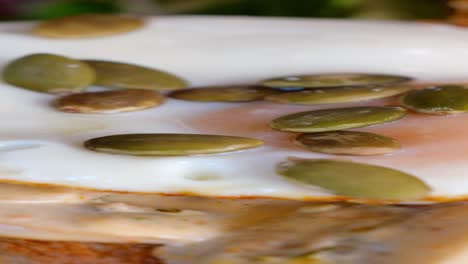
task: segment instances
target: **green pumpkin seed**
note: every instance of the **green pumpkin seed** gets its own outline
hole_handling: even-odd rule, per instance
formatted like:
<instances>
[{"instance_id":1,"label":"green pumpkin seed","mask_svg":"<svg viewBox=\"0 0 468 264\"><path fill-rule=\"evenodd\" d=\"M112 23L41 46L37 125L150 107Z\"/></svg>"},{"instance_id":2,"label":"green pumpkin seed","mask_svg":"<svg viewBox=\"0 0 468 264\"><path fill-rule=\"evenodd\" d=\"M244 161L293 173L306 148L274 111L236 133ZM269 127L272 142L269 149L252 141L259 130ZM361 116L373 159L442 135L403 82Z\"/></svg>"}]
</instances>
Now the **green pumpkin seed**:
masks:
<instances>
[{"instance_id":1,"label":"green pumpkin seed","mask_svg":"<svg viewBox=\"0 0 468 264\"><path fill-rule=\"evenodd\" d=\"M303 112L288 115L275 119L270 122L270 127L277 130L292 132L320 132L342 130L346 129L363 127L378 124L394 121L403 118L407 112L404 108L391 106L375 107L370 106L368 107L356 107L342 108L326 109Z\"/></svg>"},{"instance_id":2,"label":"green pumpkin seed","mask_svg":"<svg viewBox=\"0 0 468 264\"><path fill-rule=\"evenodd\" d=\"M97 85L116 88L131 89L163 90L173 90L182 88L186 86L186 82L180 78L172 74L158 70L140 66L129 64L105 61L87 60L84 61L96 70L97 76L95 84Z\"/></svg>"},{"instance_id":3,"label":"green pumpkin seed","mask_svg":"<svg viewBox=\"0 0 468 264\"><path fill-rule=\"evenodd\" d=\"M180 156L221 153L247 149L260 146L264 143L260 140L249 138L229 136L215 135L185 134L124 134L122 135L114 135L91 139L85 142L85 147L91 150L110 153L131 155L152 156Z\"/></svg>"},{"instance_id":4,"label":"green pumpkin seed","mask_svg":"<svg viewBox=\"0 0 468 264\"><path fill-rule=\"evenodd\" d=\"M388 168L377 166L344 161L316 159L310 160L297 160L280 163L277 167L277 173L288 178L303 183L321 187L333 192L338 195L368 199L395 200L411 200L423 197L431 190L426 184L415 177L406 173Z\"/></svg>"},{"instance_id":5,"label":"green pumpkin seed","mask_svg":"<svg viewBox=\"0 0 468 264\"><path fill-rule=\"evenodd\" d=\"M106 14L83 14L85 15L72 16L45 21L38 24L33 30L33 34L43 37L54 38L81 38L98 37L119 34L129 32L141 28L144 24L144 20L141 18L118 15Z\"/></svg>"},{"instance_id":6,"label":"green pumpkin seed","mask_svg":"<svg viewBox=\"0 0 468 264\"><path fill-rule=\"evenodd\" d=\"M414 88L410 86L389 86L387 87L345 87L321 89L309 89L301 91L280 93L267 96L266 100L278 103L295 104L310 104L308 105L325 104L340 103L355 102L389 97L404 93Z\"/></svg>"},{"instance_id":7,"label":"green pumpkin seed","mask_svg":"<svg viewBox=\"0 0 468 264\"><path fill-rule=\"evenodd\" d=\"M365 74L343 73L334 73L330 74L315 74L291 76L269 79L259 82L263 85L271 87L292 87L315 88L349 87L360 86L370 86L394 84L404 82L411 80L411 78L402 76L379 74Z\"/></svg>"},{"instance_id":8,"label":"green pumpkin seed","mask_svg":"<svg viewBox=\"0 0 468 264\"><path fill-rule=\"evenodd\" d=\"M40 92L56 93L75 92L79 91L92 84L95 80L95 72L91 67L84 63L79 61L61 56L49 54L34 54L19 58L9 63L5 68L3 72L3 77L7 83L23 88Z\"/></svg>"},{"instance_id":9,"label":"green pumpkin seed","mask_svg":"<svg viewBox=\"0 0 468 264\"><path fill-rule=\"evenodd\" d=\"M455 85L444 85L442 86L431 87L412 91L402 98L401 103L406 107L417 112L429 114L452 114L468 112L468 87Z\"/></svg>"},{"instance_id":10,"label":"green pumpkin seed","mask_svg":"<svg viewBox=\"0 0 468 264\"><path fill-rule=\"evenodd\" d=\"M170 94L171 97L178 99L191 101L214 102L245 102L258 100L262 100L265 96L277 93L279 92L272 89L259 86L220 86L218 87L209 87L190 89L175 91Z\"/></svg>"},{"instance_id":11,"label":"green pumpkin seed","mask_svg":"<svg viewBox=\"0 0 468 264\"><path fill-rule=\"evenodd\" d=\"M340 155L375 155L391 153L396 150L400 149L400 144L394 139L384 136L372 133L352 131L330 131L328 132L310 133L302 134L295 139L295 143L312 151L322 153Z\"/></svg>"},{"instance_id":12,"label":"green pumpkin seed","mask_svg":"<svg viewBox=\"0 0 468 264\"><path fill-rule=\"evenodd\" d=\"M164 101L164 97L156 92L145 90L120 90L116 91L91 92L68 95L57 99L54 105L58 110L66 112L77 113L112 113L136 111L153 107L160 105Z\"/></svg>"}]
</instances>

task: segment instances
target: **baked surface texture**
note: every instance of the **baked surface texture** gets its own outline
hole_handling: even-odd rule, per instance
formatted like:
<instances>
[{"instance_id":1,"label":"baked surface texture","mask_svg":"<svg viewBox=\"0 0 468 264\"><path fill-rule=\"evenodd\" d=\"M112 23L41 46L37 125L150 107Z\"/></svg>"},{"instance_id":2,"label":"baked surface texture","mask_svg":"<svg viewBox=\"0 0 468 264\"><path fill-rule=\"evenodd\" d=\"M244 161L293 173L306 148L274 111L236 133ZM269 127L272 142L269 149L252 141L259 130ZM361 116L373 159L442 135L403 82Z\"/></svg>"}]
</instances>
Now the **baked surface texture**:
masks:
<instances>
[{"instance_id":1,"label":"baked surface texture","mask_svg":"<svg viewBox=\"0 0 468 264\"><path fill-rule=\"evenodd\" d=\"M141 264L162 264L162 262L153 256L152 252L155 246L146 244L114 244L92 243L62 242L54 242L16 239L0 238L0 263L3 264L124 264L128 263Z\"/></svg>"}]
</instances>

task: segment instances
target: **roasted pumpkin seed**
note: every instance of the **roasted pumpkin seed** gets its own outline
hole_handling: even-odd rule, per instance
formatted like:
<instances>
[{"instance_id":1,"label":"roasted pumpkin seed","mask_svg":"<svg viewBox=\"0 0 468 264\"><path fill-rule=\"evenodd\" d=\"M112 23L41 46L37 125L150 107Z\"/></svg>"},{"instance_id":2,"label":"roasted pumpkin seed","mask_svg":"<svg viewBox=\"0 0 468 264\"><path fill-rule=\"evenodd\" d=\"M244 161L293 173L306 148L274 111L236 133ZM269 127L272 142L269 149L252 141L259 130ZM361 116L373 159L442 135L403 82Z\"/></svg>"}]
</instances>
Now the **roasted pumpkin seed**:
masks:
<instances>
[{"instance_id":1,"label":"roasted pumpkin seed","mask_svg":"<svg viewBox=\"0 0 468 264\"><path fill-rule=\"evenodd\" d=\"M394 139L384 136L372 133L352 131L331 131L327 132L311 133L302 134L295 139L295 143L312 151L322 153L340 155L377 155L390 153L400 148L400 144Z\"/></svg>"},{"instance_id":2,"label":"roasted pumpkin seed","mask_svg":"<svg viewBox=\"0 0 468 264\"><path fill-rule=\"evenodd\" d=\"M340 103L355 102L389 97L404 93L412 89L412 87L400 85L401 86L375 87L368 86L364 87L345 87L321 89L308 89L303 91L279 93L267 96L266 100L278 103L295 104L306 104L310 105Z\"/></svg>"},{"instance_id":3,"label":"roasted pumpkin seed","mask_svg":"<svg viewBox=\"0 0 468 264\"><path fill-rule=\"evenodd\" d=\"M97 74L95 84L97 85L116 88L131 89L163 90L170 90L179 89L185 87L186 85L185 81L175 75L162 71L136 65L107 61L85 60L85 62L94 68Z\"/></svg>"},{"instance_id":4,"label":"roasted pumpkin seed","mask_svg":"<svg viewBox=\"0 0 468 264\"><path fill-rule=\"evenodd\" d=\"M407 112L404 108L392 106L384 106L380 107L376 106L370 106L368 107L356 107L340 108L326 109L296 113L277 118L270 122L270 127L277 130L292 132L320 132L341 130L368 126L378 124L394 121L403 118Z\"/></svg>"},{"instance_id":5,"label":"roasted pumpkin seed","mask_svg":"<svg viewBox=\"0 0 468 264\"><path fill-rule=\"evenodd\" d=\"M80 38L99 37L124 33L141 28L144 24L144 20L141 18L118 15L106 14L83 14L85 15L72 16L49 20L39 23L33 30L33 34L44 37L53 38Z\"/></svg>"},{"instance_id":6,"label":"roasted pumpkin seed","mask_svg":"<svg viewBox=\"0 0 468 264\"><path fill-rule=\"evenodd\" d=\"M164 101L164 97L156 92L145 90L120 90L116 91L90 92L69 95L61 97L55 101L55 107L61 111L75 113L114 113L136 111L153 107L160 105Z\"/></svg>"},{"instance_id":7,"label":"roasted pumpkin seed","mask_svg":"<svg viewBox=\"0 0 468 264\"><path fill-rule=\"evenodd\" d=\"M92 84L95 80L95 71L88 65L80 61L57 55L49 54L34 54L19 58L9 63L5 68L3 72L3 77L7 83L23 88L40 92L55 93L77 92Z\"/></svg>"},{"instance_id":8,"label":"roasted pumpkin seed","mask_svg":"<svg viewBox=\"0 0 468 264\"><path fill-rule=\"evenodd\" d=\"M281 163L277 167L277 173L290 179L306 184L318 186L326 189L338 195L347 196L355 198L404 201L405 200L412 200L424 197L431 190L426 184L417 178L406 173L389 168L372 165L343 161L319 159L312 159L308 160L293 160Z\"/></svg>"},{"instance_id":9,"label":"roasted pumpkin seed","mask_svg":"<svg viewBox=\"0 0 468 264\"><path fill-rule=\"evenodd\" d=\"M85 147L94 151L118 154L150 156L181 156L207 154L213 154L254 148L262 145L263 141L251 138L216 135L187 134L122 134L102 137L89 140L85 142Z\"/></svg>"},{"instance_id":10,"label":"roasted pumpkin seed","mask_svg":"<svg viewBox=\"0 0 468 264\"><path fill-rule=\"evenodd\" d=\"M452 114L468 112L468 87L456 85L443 85L441 86L431 87L419 90L412 91L402 98L401 103L406 107L417 112L429 114Z\"/></svg>"},{"instance_id":11,"label":"roasted pumpkin seed","mask_svg":"<svg viewBox=\"0 0 468 264\"><path fill-rule=\"evenodd\" d=\"M171 97L178 99L191 101L214 102L245 102L258 100L262 100L265 96L277 93L279 92L272 89L259 86L217 86L215 87L206 87L182 90L175 91L170 94Z\"/></svg>"},{"instance_id":12,"label":"roasted pumpkin seed","mask_svg":"<svg viewBox=\"0 0 468 264\"><path fill-rule=\"evenodd\" d=\"M316 74L289 76L269 79L259 82L263 85L271 87L292 87L315 88L349 87L360 86L371 86L395 84L412 80L408 77L394 75L376 74L343 73L331 73L329 74Z\"/></svg>"}]
</instances>

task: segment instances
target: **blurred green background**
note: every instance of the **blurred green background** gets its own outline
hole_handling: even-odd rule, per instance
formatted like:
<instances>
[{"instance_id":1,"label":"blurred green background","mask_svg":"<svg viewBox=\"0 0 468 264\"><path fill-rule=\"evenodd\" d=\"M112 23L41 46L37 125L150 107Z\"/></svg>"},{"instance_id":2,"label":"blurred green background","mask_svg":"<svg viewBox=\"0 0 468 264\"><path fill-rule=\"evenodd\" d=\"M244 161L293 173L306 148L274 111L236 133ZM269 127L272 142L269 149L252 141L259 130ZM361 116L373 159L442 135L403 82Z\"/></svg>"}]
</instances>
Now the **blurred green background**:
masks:
<instances>
[{"instance_id":1,"label":"blurred green background","mask_svg":"<svg viewBox=\"0 0 468 264\"><path fill-rule=\"evenodd\" d=\"M425 19L444 19L450 14L450 10L447 6L447 0L0 0L0 20L45 19L77 14L94 12L113 13L121 12L143 14L193 14L275 16L316 17L376 19L400 19L404 20Z\"/></svg>"}]
</instances>

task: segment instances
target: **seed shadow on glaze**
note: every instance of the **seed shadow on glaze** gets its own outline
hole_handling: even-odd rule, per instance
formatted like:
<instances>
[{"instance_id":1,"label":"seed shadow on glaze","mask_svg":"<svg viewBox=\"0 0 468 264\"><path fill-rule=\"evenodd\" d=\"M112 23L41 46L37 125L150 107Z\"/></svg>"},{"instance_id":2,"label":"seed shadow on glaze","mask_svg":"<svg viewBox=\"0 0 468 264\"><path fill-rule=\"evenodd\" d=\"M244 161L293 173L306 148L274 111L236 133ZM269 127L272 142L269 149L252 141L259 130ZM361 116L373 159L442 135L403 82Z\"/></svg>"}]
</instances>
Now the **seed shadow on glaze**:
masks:
<instances>
[{"instance_id":1,"label":"seed shadow on glaze","mask_svg":"<svg viewBox=\"0 0 468 264\"><path fill-rule=\"evenodd\" d=\"M32 25L28 23L26 24L16 23L15 25L7 26L7 27L0 30L0 33L2 33L20 36L25 36L34 37L32 34L32 30L33 26Z\"/></svg>"},{"instance_id":2,"label":"seed shadow on glaze","mask_svg":"<svg viewBox=\"0 0 468 264\"><path fill-rule=\"evenodd\" d=\"M0 153L7 152L15 151L32 149L41 147L42 145L43 144L33 141L0 141Z\"/></svg>"}]
</instances>

